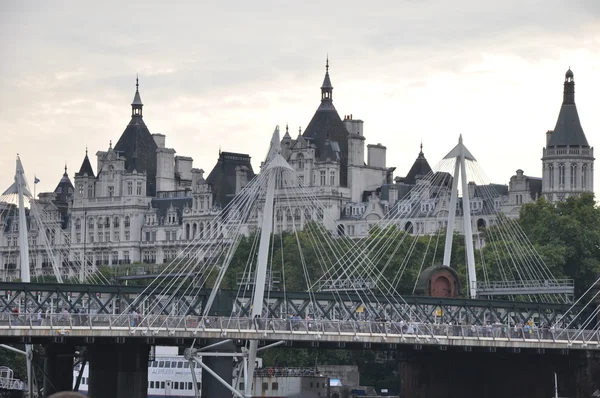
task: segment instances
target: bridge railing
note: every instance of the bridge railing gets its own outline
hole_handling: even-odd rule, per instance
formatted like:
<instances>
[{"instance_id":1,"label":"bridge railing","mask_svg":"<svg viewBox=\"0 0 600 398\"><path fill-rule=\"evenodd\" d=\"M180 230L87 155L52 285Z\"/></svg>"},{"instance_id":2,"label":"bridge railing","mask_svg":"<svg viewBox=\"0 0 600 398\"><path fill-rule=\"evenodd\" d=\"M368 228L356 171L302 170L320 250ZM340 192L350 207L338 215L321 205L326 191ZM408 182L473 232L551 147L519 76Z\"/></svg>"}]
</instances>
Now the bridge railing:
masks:
<instances>
[{"instance_id":1,"label":"bridge railing","mask_svg":"<svg viewBox=\"0 0 600 398\"><path fill-rule=\"evenodd\" d=\"M131 335L144 332L179 331L196 333L200 331L218 332L223 336L233 332L255 333L258 337L263 338L270 334L285 334L292 335L305 334L318 339L324 335L341 335L393 337L439 338L471 340L544 341L579 342L585 344L593 342L600 346L600 330L567 329L540 327L528 324L511 326L498 323L485 325L458 325L421 323L410 321L368 320L361 321L345 320L258 318L238 318L127 314L114 315L104 314L74 314L66 313L45 315L41 317L37 314L0 313L0 334L3 329L32 330L55 330L60 334L68 334L72 331L83 330L95 331L108 330L126 331Z\"/></svg>"}]
</instances>

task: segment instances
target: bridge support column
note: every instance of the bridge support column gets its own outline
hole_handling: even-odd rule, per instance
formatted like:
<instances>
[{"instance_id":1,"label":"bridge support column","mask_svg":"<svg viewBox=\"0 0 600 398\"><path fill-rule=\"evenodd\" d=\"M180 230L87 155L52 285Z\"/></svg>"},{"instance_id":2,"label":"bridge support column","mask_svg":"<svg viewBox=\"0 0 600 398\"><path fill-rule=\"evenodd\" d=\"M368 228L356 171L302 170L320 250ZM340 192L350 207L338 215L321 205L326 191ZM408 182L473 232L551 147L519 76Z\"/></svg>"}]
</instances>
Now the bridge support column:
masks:
<instances>
[{"instance_id":1,"label":"bridge support column","mask_svg":"<svg viewBox=\"0 0 600 398\"><path fill-rule=\"evenodd\" d=\"M44 397L47 397L56 392L63 391L71 391L73 386L73 374L74 352L73 346L69 345L56 343L45 346L44 370L45 374L44 379Z\"/></svg>"},{"instance_id":2,"label":"bridge support column","mask_svg":"<svg viewBox=\"0 0 600 398\"><path fill-rule=\"evenodd\" d=\"M233 367L233 357L221 357L203 356L202 359L203 363L211 369L225 381L231 385L232 381ZM212 398L229 397L232 395L231 391L207 372L202 372L202 398ZM232 342L219 345L213 349L205 351L208 352L216 352L231 353L235 352L236 348ZM215 339L207 341L207 345L218 343L220 340Z\"/></svg>"},{"instance_id":3,"label":"bridge support column","mask_svg":"<svg viewBox=\"0 0 600 398\"><path fill-rule=\"evenodd\" d=\"M99 344L89 347L89 378L90 378L88 395L92 397L139 398L147 398L149 346L145 344Z\"/></svg>"}]
</instances>

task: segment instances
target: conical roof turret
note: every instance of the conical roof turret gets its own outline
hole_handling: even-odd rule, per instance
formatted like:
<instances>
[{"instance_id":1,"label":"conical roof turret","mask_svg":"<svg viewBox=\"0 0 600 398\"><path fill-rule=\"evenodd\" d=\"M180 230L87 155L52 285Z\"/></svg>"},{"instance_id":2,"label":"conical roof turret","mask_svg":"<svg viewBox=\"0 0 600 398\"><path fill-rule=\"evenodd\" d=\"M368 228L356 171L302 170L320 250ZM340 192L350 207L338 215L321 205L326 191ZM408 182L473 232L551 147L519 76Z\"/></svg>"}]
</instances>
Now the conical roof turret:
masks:
<instances>
[{"instance_id":1,"label":"conical roof turret","mask_svg":"<svg viewBox=\"0 0 600 398\"><path fill-rule=\"evenodd\" d=\"M575 103L574 80L574 75L570 68L569 68L565 75L563 95L563 100L556 125L548 142L548 147L578 146L589 147L587 139L581 125Z\"/></svg>"},{"instance_id":2,"label":"conical roof turret","mask_svg":"<svg viewBox=\"0 0 600 398\"><path fill-rule=\"evenodd\" d=\"M82 177L87 175L89 177L95 177L95 175L88 156L88 151L86 147L86 151L85 156L79 171L74 175L77 177ZM66 173L66 167L65 169L65 175Z\"/></svg>"}]
</instances>

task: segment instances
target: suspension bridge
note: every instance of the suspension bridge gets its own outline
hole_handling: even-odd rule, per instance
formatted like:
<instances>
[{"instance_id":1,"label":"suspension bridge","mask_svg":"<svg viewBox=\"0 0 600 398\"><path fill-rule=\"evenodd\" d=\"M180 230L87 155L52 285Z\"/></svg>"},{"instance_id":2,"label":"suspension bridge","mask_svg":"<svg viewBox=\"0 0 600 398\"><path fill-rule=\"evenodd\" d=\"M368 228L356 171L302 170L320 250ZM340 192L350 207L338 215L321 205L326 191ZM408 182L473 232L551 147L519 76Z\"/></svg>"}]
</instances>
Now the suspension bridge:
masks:
<instances>
[{"instance_id":1,"label":"suspension bridge","mask_svg":"<svg viewBox=\"0 0 600 398\"><path fill-rule=\"evenodd\" d=\"M109 385L127 375L146 386L138 365L148 358L147 347L155 344L189 346L185 357L203 367L203 396L226 396L251 397L255 360L259 351L269 346L375 349L385 350L434 348L442 352L484 350L490 352L532 350L541 355L545 352L594 351L600 349L600 333L596 319L599 311L594 302L599 292L591 288L575 303L573 282L556 278L515 221L499 214L496 191L460 138L456 147L379 221L368 237L354 240L341 233L328 208L316 198L314 190L305 186L280 152L277 128L260 173L209 223L203 238L193 239L146 287L114 286L94 267L77 260L86 257L70 252L68 236L57 236L48 223L58 222L30 192L19 158L14 183L1 198L3 227L13 231L16 239L15 260L22 282L0 282L0 339L27 344L29 356L31 344L46 344L49 348L47 359L59 369L70 365L64 347L87 346L91 382L89 394L145 397L145 388L121 382L116 395ZM47 250L47 265L59 283L31 283L28 228ZM472 214L485 214L485 237L475 249ZM232 357L238 357L246 389L239 391L232 380ZM457 259L453 251L456 228L463 231L465 258ZM57 389L72 382L58 373L46 375ZM426 222L440 225L439 232L422 237ZM227 287L232 274L241 274L241 284ZM268 280L276 273L281 274L281 288ZM289 215L286 229L282 229L283 215ZM65 275L79 283L62 283ZM223 349L229 341L238 347ZM218 247L213 244L217 239L224 243Z\"/></svg>"}]
</instances>

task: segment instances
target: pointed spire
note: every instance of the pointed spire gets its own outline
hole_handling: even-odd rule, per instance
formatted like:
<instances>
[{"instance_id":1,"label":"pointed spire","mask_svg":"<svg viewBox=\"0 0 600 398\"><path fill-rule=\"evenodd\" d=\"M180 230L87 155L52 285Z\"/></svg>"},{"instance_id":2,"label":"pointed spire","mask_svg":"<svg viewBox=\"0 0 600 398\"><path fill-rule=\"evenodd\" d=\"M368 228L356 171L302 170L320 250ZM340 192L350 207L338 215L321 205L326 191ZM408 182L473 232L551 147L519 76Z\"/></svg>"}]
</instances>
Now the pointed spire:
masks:
<instances>
[{"instance_id":1,"label":"pointed spire","mask_svg":"<svg viewBox=\"0 0 600 398\"><path fill-rule=\"evenodd\" d=\"M332 100L332 93L333 87L330 79L329 72L329 61L328 56L327 54L326 63L326 72L323 83L321 87L321 95L322 93L321 100L323 102L331 102Z\"/></svg>"},{"instance_id":2,"label":"pointed spire","mask_svg":"<svg viewBox=\"0 0 600 398\"><path fill-rule=\"evenodd\" d=\"M132 116L137 116L142 117L142 113L143 103L142 103L139 91L139 79L137 75L136 76L136 90L132 104L131 103L132 109Z\"/></svg>"},{"instance_id":3,"label":"pointed spire","mask_svg":"<svg viewBox=\"0 0 600 398\"><path fill-rule=\"evenodd\" d=\"M88 177L95 177L91 163L88 156L88 150L86 146L86 153L83 161L79 171L78 173L75 173L75 176L83 176L87 174ZM65 167L65 171L66 173L66 169Z\"/></svg>"},{"instance_id":4,"label":"pointed spire","mask_svg":"<svg viewBox=\"0 0 600 398\"><path fill-rule=\"evenodd\" d=\"M282 139L283 140L291 140L291 137L289 133L289 129L287 124L286 123L286 128L285 133Z\"/></svg>"},{"instance_id":5,"label":"pointed spire","mask_svg":"<svg viewBox=\"0 0 600 398\"><path fill-rule=\"evenodd\" d=\"M574 75L570 67L565 74L563 100L556 125L547 143L547 147L578 146L589 147L587 139L581 125L575 103Z\"/></svg>"},{"instance_id":6,"label":"pointed spire","mask_svg":"<svg viewBox=\"0 0 600 398\"><path fill-rule=\"evenodd\" d=\"M67 174L67 163L65 162L64 172L64 176L68 175Z\"/></svg>"},{"instance_id":7,"label":"pointed spire","mask_svg":"<svg viewBox=\"0 0 600 398\"><path fill-rule=\"evenodd\" d=\"M421 139L420 147L419 158L424 158L423 147L423 143Z\"/></svg>"}]
</instances>

